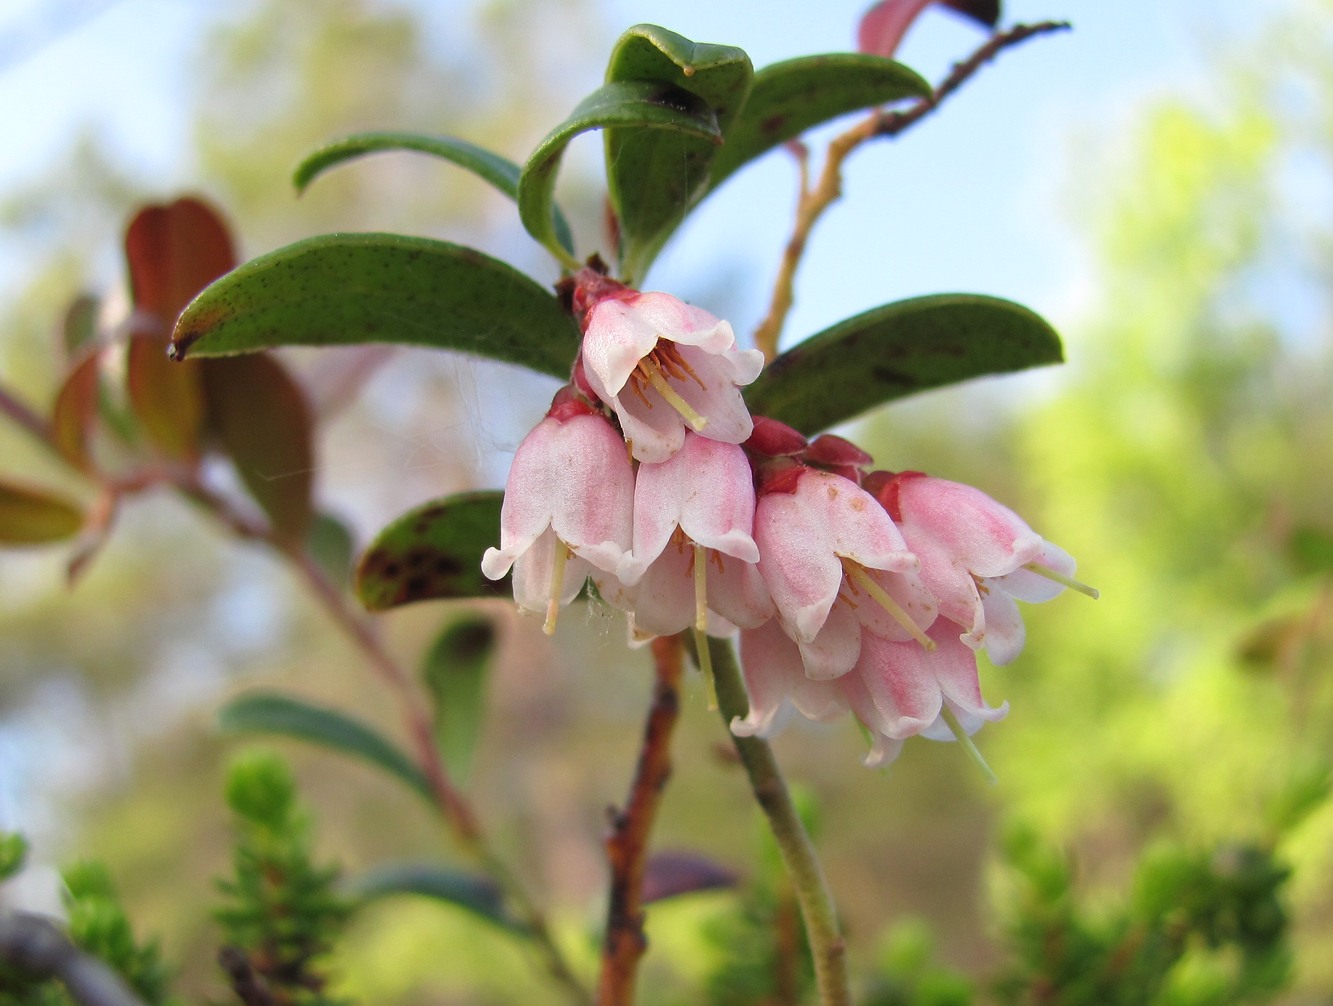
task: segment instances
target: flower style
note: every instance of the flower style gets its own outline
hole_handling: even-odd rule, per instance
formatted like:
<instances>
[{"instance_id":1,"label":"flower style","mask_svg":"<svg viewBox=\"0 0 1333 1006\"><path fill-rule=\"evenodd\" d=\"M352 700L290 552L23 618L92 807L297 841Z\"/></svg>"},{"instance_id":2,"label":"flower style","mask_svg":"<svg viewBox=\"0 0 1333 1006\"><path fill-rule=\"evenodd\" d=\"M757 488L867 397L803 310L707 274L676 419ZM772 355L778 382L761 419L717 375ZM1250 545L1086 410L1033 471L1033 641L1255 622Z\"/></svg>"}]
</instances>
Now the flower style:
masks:
<instances>
[{"instance_id":1,"label":"flower style","mask_svg":"<svg viewBox=\"0 0 1333 1006\"><path fill-rule=\"evenodd\" d=\"M741 447L685 432L682 448L664 462L640 464L635 484L632 553L622 563L618 571L635 633L666 636L691 627L717 635L730 634L736 627L751 628L770 618L774 610L756 566L760 554L752 536L755 496L749 462Z\"/></svg>"},{"instance_id":2,"label":"flower style","mask_svg":"<svg viewBox=\"0 0 1333 1006\"><path fill-rule=\"evenodd\" d=\"M755 538L760 550L759 570L769 589L783 627L800 648L809 677L832 678L848 672L858 660L863 629L893 640L915 639L925 649L935 646L924 631L936 617L936 604L917 575L918 561L882 506L855 483L839 475L788 463L774 467L761 486L756 508Z\"/></svg>"},{"instance_id":3,"label":"flower style","mask_svg":"<svg viewBox=\"0 0 1333 1006\"><path fill-rule=\"evenodd\" d=\"M635 476L620 435L603 415L566 388L558 392L546 417L525 437L515 454L502 504L500 548L488 548L482 560L482 572L491 579L501 579L513 566L515 600L523 610L546 611L545 632L554 633L558 608L572 600L595 569L614 574L629 552Z\"/></svg>"},{"instance_id":4,"label":"flower style","mask_svg":"<svg viewBox=\"0 0 1333 1006\"><path fill-rule=\"evenodd\" d=\"M889 473L877 472L867 477L867 485L897 524L909 546L921 561L921 578L939 602L941 614L963 628L962 641L976 650L984 646L994 664L1003 665L1015 660L1024 645L1026 631L1015 599L1033 602L1050 600L1068 586L1096 598L1098 592L1071 578L1076 564L1066 551L1044 540L1011 510L973 487L915 472Z\"/></svg>"},{"instance_id":5,"label":"flower style","mask_svg":"<svg viewBox=\"0 0 1333 1006\"><path fill-rule=\"evenodd\" d=\"M763 366L763 354L757 350L738 350L730 324L664 293L642 293L616 286L597 300L586 312L581 357L588 382L598 397L616 412L635 460L651 463L663 462L682 447L686 427L707 438L738 445L748 438L754 426L738 387L753 382Z\"/></svg>"}]
</instances>

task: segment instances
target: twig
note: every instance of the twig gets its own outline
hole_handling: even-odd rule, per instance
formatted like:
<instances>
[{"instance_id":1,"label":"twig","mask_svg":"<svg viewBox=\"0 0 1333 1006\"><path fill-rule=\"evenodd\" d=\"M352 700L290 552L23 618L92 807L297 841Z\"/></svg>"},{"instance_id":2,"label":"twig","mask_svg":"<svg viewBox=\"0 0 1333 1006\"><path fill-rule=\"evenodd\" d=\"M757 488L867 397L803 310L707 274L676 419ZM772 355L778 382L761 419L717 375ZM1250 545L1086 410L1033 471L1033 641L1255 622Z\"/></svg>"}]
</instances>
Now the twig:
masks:
<instances>
[{"instance_id":1,"label":"twig","mask_svg":"<svg viewBox=\"0 0 1333 1006\"><path fill-rule=\"evenodd\" d=\"M602 967L597 1006L628 1006L633 1002L635 973L648 944L643 927L642 892L649 837L664 788L671 772L669 744L679 713L679 684L682 672L682 641L675 637L656 637L652 643L656 680L653 700L646 722L642 747L626 806L612 816L612 830L605 843L611 874L607 925L603 946Z\"/></svg>"},{"instance_id":2,"label":"twig","mask_svg":"<svg viewBox=\"0 0 1333 1006\"><path fill-rule=\"evenodd\" d=\"M851 1001L845 947L831 894L812 844L800 820L770 746L762 738L730 735L748 776L753 793L766 816L794 888L810 944L821 1006L850 1006ZM732 644L724 640L710 640L719 709L730 734L730 722L748 714L748 698Z\"/></svg>"},{"instance_id":3,"label":"twig","mask_svg":"<svg viewBox=\"0 0 1333 1006\"><path fill-rule=\"evenodd\" d=\"M24 403L5 387L0 386L0 412L7 416L17 424L47 446L53 446L53 435L50 423Z\"/></svg>"},{"instance_id":4,"label":"twig","mask_svg":"<svg viewBox=\"0 0 1333 1006\"><path fill-rule=\"evenodd\" d=\"M1029 25L1019 25L994 35L967 59L957 64L932 93L902 111L876 112L830 142L819 180L812 189L808 184L806 164L802 159L800 192L793 229L784 251L775 280L768 313L755 332L755 343L769 362L775 357L782 330L794 301L794 280L812 229L831 204L841 197L841 166L853 151L870 139L896 136L932 112L984 65L1004 50L1035 36L1070 29L1069 22L1048 21Z\"/></svg>"},{"instance_id":5,"label":"twig","mask_svg":"<svg viewBox=\"0 0 1333 1006\"><path fill-rule=\"evenodd\" d=\"M142 1002L131 990L123 978L101 960L76 947L54 924L42 917L28 913L0 911L0 960L34 981L55 978L62 982L72 998L82 1006L143 1006Z\"/></svg>"}]
</instances>

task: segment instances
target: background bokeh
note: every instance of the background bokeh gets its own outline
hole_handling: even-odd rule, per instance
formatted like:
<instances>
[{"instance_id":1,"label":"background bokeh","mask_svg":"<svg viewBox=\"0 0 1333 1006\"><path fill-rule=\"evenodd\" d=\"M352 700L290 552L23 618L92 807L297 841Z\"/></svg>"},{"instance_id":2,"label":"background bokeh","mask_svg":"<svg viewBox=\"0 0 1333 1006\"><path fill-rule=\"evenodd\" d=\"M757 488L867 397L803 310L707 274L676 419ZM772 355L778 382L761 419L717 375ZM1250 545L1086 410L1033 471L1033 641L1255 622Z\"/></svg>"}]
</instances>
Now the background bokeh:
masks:
<instances>
[{"instance_id":1,"label":"background bokeh","mask_svg":"<svg viewBox=\"0 0 1333 1006\"><path fill-rule=\"evenodd\" d=\"M1267 807L1293 778L1328 760L1333 733L1333 343L1329 292L1333 271L1333 3L1007 3L1006 20L1071 17L1076 30L1010 51L918 130L858 154L800 278L789 341L875 304L920 293L967 289L1019 299L1051 319L1065 338L1068 366L933 393L875 414L851 432L887 468L917 468L982 486L1075 555L1102 600L1068 596L1029 612L1029 648L1015 665L983 674L989 700L1009 700L1011 716L978 738L1001 782L988 788L954 746L915 742L887 775L861 769L862 739L849 725L795 727L777 743L781 759L817 806L820 845L857 956L872 957L886 928L911 915L930 921L945 960L983 975L1007 892L993 849L999 831L1021 821L1070 850L1087 892L1113 900L1142 853L1160 842L1264 837ZM329 175L296 200L286 174L303 152L351 130L397 127L456 134L518 159L598 81L618 31L639 20L747 48L757 63L849 46L860 4L660 4L631 0L414 4L264 0L231 6L125 1L16 6L0 56L0 380L37 406L55 390L51 337L70 299L89 289L124 313L120 234L135 205L199 192L229 216L245 255L328 230L396 230L470 243L549 280L555 270L518 226L512 206L450 168L410 155L381 156ZM0 897L44 908L54 905L52 865L86 853L106 859L143 927L161 932L196 998L212 987L204 904L228 851L219 769L232 746L211 727L218 705L249 684L281 685L396 727L392 704L278 564L224 538L174 499L142 499L74 592L65 591L60 549L0 553L0 824L32 838L36 866ZM554 643L496 602L503 643L471 787L484 818L569 931L597 930L605 807L624 796L650 686L646 654L624 649L622 622L598 609L564 620ZM542 412L555 383L477 361L403 350L340 395L339 354L291 357L330 408L320 446L320 498L365 537L408 507L446 492L501 484L512 448ZM342 958L349 990L375 1002L427 1002L485 987L500 1001L536 988L517 948L435 906L392 904L360 920ZM752 329L761 315L795 192L793 161L778 152L721 193L666 251L650 282ZM291 746L324 853L354 869L388 857L448 855L430 816L367 769ZM754 871L759 828L740 775L717 751L726 739L693 682L657 841ZM1292 1002L1325 1002L1333 981L1333 812L1324 809L1287 841L1300 955ZM712 903L700 896L655 908L648 920L663 997L708 953L693 934ZM900 56L934 80L982 39L970 25L933 11L914 28ZM574 148L560 190L585 249L599 243L598 143ZM79 493L85 490L16 431L0 424L0 471ZM390 644L410 662L455 610L427 604L385 618ZM441 974L439 947L464 964Z\"/></svg>"}]
</instances>

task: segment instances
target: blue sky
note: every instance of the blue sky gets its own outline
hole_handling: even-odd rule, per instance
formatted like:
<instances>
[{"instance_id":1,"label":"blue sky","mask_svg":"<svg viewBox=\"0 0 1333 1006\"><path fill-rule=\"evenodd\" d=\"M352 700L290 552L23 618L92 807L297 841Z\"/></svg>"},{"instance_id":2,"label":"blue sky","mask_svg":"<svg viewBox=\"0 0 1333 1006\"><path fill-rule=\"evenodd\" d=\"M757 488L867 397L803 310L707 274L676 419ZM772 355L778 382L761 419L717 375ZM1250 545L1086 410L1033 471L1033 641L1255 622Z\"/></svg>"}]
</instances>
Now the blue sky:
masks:
<instances>
[{"instance_id":1,"label":"blue sky","mask_svg":"<svg viewBox=\"0 0 1333 1006\"><path fill-rule=\"evenodd\" d=\"M1071 19L1076 31L1016 48L983 72L939 115L902 140L861 150L848 169L845 202L822 223L803 274L791 333L806 334L849 314L902 296L948 289L1007 295L1057 317L1077 307L1080 284L1077 227L1060 209L1087 168L1099 146L1110 146L1137 106L1153 95L1199 88L1203 55L1237 35L1245 7L1237 0L1166 0L1160 3L1095 3L1088 0L1012 0L1005 4L1005 22ZM6 141L0 147L0 193L45 171L79 128L93 127L143 179L145 189L165 192L192 186L187 135L188 55L220 8L197 0L10 0L0 11L0 111ZM649 284L675 289L706 288L708 278L741 274L737 327L743 329L763 312L763 288L790 220L795 175L790 159L778 154L712 199L693 227L667 249ZM609 38L623 25L652 20L699 40L739 43L759 65L799 54L849 48L864 0L760 3L693 0L605 0ZM978 30L945 11L929 11L911 31L899 56L934 81L983 39ZM0 237L0 275L13 274L22 251ZM442 25L467 4L421 4Z\"/></svg>"}]
</instances>

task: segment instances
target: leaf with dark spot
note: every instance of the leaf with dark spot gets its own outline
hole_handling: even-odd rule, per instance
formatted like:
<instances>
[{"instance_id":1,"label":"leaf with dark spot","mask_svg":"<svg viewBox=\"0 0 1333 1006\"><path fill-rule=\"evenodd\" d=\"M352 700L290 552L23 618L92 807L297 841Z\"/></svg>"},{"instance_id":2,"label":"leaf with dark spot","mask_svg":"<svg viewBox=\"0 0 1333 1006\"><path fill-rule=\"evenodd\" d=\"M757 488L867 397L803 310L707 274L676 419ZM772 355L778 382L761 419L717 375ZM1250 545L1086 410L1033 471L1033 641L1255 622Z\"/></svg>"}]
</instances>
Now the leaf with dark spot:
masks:
<instances>
[{"instance_id":1,"label":"leaf with dark spot","mask_svg":"<svg viewBox=\"0 0 1333 1006\"><path fill-rule=\"evenodd\" d=\"M343 345L372 342L410 344L462 351L521 365L559 377L567 377L578 348L579 330L553 294L509 265L470 248L434 240L387 234L330 234L301 241L246 263L206 289L192 302L179 321L173 343L174 355L222 356L285 345Z\"/></svg>"},{"instance_id":2,"label":"leaf with dark spot","mask_svg":"<svg viewBox=\"0 0 1333 1006\"><path fill-rule=\"evenodd\" d=\"M1061 362L1063 353L1058 335L1040 316L1013 302L979 295L947 294L903 300L857 315L807 339L773 361L745 392L752 413L777 419L809 435L850 420L879 405L916 393L977 377Z\"/></svg>"},{"instance_id":3,"label":"leaf with dark spot","mask_svg":"<svg viewBox=\"0 0 1333 1006\"><path fill-rule=\"evenodd\" d=\"M404 514L381 531L364 554L356 571L355 590L367 610L383 610L418 601L509 595L509 580L491 581L482 575L479 564L486 548L499 543L501 492L476 492L452 496L428 503Z\"/></svg>"}]
</instances>

